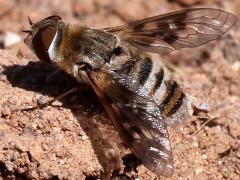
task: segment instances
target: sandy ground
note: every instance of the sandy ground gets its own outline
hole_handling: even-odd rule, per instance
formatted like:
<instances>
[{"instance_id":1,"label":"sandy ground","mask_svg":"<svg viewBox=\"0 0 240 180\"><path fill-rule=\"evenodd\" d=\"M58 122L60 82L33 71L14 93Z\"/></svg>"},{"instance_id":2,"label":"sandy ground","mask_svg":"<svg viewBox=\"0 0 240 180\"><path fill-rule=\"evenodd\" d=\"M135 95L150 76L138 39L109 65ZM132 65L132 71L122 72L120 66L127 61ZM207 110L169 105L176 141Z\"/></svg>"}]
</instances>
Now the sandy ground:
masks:
<instances>
[{"instance_id":1,"label":"sandy ground","mask_svg":"<svg viewBox=\"0 0 240 180\"><path fill-rule=\"evenodd\" d=\"M93 92L85 91L72 94L48 107L31 111L23 112L14 110L32 106L49 100L77 85L75 80L52 66L39 62L21 40L18 44L7 47L1 45L0 54L0 179L105 179L108 175L115 179L157 179L155 175L140 164L135 170L123 173L124 169L131 169L136 162L114 128ZM239 23L219 41L214 42L199 48L182 50L166 56L155 56L173 68L177 77L185 90L196 98L197 104L206 103L210 106L210 113L191 118L188 123L175 129L169 128L169 132L173 151L175 171L172 179L184 180L189 179L240 179L240 57L240 33ZM8 31L16 33L23 39L25 35L20 31L29 28L27 16L36 21L52 14L58 14L68 21L96 28L112 26L162 13L193 6L208 7L217 7L233 12L239 17L240 1L236 0L229 1L219 0L204 1L196 0L180 0L176 1L156 0L94 0L80 1L74 0L66 1L60 0L46 1L10 0L6 1L0 0L0 35ZM206 117L213 119L196 134L191 135L207 120Z\"/></svg>"}]
</instances>

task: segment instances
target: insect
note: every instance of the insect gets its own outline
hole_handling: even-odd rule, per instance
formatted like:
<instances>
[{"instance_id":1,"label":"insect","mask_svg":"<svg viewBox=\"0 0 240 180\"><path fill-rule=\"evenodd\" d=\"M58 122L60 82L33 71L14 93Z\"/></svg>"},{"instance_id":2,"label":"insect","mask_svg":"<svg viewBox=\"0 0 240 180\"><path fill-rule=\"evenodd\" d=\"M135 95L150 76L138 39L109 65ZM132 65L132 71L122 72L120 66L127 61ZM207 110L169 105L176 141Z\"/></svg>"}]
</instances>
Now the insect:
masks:
<instances>
[{"instance_id":1,"label":"insect","mask_svg":"<svg viewBox=\"0 0 240 180\"><path fill-rule=\"evenodd\" d=\"M179 124L193 114L193 110L194 102L192 97L184 92L172 76L168 69L160 64L159 60L151 58L147 52L158 53L168 53L183 48L191 48L199 46L219 38L235 24L236 18L233 14L219 9L203 8L192 8L148 18L120 26L101 29L93 29L74 24L66 23L58 16L50 16L36 23L30 22L31 26L31 30L27 31L28 35L24 41L35 53L39 59L46 62L55 64L77 79L80 82L84 82L88 84L92 87L102 103L113 124L134 154L139 158L146 167L158 175L169 177L174 173L173 161L170 143L168 135L167 126Z\"/></svg>"}]
</instances>

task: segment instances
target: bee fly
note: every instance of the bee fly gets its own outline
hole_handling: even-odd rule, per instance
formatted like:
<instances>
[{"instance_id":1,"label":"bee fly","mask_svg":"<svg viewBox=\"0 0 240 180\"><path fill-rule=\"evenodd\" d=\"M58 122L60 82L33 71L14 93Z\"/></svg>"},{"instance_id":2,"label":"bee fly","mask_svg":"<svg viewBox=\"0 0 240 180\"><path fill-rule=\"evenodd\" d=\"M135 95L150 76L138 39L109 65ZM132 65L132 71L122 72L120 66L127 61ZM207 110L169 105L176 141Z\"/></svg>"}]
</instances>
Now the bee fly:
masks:
<instances>
[{"instance_id":1,"label":"bee fly","mask_svg":"<svg viewBox=\"0 0 240 180\"><path fill-rule=\"evenodd\" d=\"M235 24L236 18L233 14L219 9L203 8L194 8L174 12L145 19L133 22L120 26L102 29L93 29L74 24L66 23L58 16L50 16L36 23L30 22L31 30L27 31L28 35L25 42L35 53L39 59L46 62L55 64L77 79L80 82L84 82L88 84L92 87L102 103L113 124L134 154L139 158L146 167L158 175L169 177L173 174L173 161L170 143L168 135L167 126L172 126L180 123L193 114L193 98L189 95L184 93L167 68L160 64L158 59L152 59L146 52L157 53L168 53L181 48L193 48L219 38Z\"/></svg>"}]
</instances>

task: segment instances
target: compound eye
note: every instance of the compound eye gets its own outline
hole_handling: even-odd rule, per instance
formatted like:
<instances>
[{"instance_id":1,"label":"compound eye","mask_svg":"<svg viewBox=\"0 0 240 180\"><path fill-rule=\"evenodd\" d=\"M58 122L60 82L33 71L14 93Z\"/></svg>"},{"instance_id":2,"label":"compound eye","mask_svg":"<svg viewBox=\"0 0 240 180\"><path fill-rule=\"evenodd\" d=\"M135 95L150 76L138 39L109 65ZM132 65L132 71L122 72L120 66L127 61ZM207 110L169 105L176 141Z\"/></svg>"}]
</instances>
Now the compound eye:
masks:
<instances>
[{"instance_id":1,"label":"compound eye","mask_svg":"<svg viewBox=\"0 0 240 180\"><path fill-rule=\"evenodd\" d=\"M38 33L34 36L32 43L33 43L33 48L38 58L42 61L48 62L49 63L51 62L48 53L48 49L52 42L55 35L57 31L56 27L52 26L53 25L49 25L40 29L39 29Z\"/></svg>"}]
</instances>

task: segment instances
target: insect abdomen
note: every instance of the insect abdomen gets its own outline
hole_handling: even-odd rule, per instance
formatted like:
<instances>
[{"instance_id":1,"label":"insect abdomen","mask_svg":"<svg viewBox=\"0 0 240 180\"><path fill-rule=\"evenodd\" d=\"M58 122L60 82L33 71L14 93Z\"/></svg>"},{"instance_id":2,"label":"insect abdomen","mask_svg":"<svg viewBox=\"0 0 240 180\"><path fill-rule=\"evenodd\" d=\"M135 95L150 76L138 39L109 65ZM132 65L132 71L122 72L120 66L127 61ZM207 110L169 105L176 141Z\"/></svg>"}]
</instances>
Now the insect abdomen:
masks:
<instances>
[{"instance_id":1,"label":"insect abdomen","mask_svg":"<svg viewBox=\"0 0 240 180\"><path fill-rule=\"evenodd\" d=\"M190 103L186 96L186 95L176 81L174 81L168 69L164 67L157 61L152 60L150 57L142 57L138 56L134 58L135 62L130 64L128 67L129 76L133 76L138 82L139 87L137 88L139 93L145 95L143 96L152 97L159 106L159 110L164 117L168 117L170 118L177 114L178 118L184 118L192 114L189 110L191 111Z\"/></svg>"}]
</instances>

